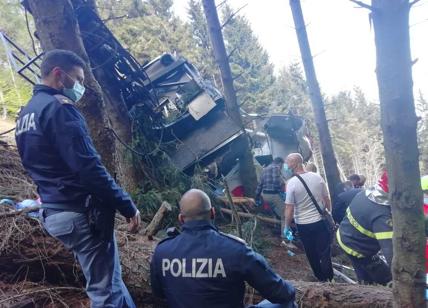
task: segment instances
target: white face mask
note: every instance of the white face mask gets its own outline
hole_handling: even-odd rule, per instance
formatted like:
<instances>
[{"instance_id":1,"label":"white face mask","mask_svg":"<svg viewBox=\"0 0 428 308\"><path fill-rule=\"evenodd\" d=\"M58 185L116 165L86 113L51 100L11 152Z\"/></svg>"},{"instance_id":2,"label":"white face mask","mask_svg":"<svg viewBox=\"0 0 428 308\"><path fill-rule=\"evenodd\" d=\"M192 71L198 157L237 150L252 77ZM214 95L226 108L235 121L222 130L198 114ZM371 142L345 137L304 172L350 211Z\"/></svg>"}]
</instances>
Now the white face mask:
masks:
<instances>
[{"instance_id":1,"label":"white face mask","mask_svg":"<svg viewBox=\"0 0 428 308\"><path fill-rule=\"evenodd\" d=\"M85 92L85 88L79 81L75 80L72 88L66 88L64 87L63 91L62 91L64 95L71 99L72 101L76 102L80 100L84 94ZM69 78L73 79L71 76L64 72Z\"/></svg>"}]
</instances>

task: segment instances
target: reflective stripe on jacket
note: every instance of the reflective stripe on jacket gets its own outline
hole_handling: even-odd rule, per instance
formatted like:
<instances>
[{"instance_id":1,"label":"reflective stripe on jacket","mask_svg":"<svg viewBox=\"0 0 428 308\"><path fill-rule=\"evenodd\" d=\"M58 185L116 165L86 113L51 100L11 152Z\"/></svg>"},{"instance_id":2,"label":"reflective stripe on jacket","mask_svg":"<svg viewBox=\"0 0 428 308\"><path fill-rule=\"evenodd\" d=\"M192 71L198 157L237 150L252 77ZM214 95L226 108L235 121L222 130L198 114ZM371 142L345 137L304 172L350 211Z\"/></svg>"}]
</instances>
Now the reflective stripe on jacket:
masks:
<instances>
[{"instance_id":1,"label":"reflective stripe on jacket","mask_svg":"<svg viewBox=\"0 0 428 308\"><path fill-rule=\"evenodd\" d=\"M392 227L392 218L390 206L382 205L376 203L368 199L364 191L357 194L351 203L341 224L337 233L337 240L342 249L348 254L355 257L360 258L373 256L381 250L390 266L392 257L392 238L393 234Z\"/></svg>"}]
</instances>

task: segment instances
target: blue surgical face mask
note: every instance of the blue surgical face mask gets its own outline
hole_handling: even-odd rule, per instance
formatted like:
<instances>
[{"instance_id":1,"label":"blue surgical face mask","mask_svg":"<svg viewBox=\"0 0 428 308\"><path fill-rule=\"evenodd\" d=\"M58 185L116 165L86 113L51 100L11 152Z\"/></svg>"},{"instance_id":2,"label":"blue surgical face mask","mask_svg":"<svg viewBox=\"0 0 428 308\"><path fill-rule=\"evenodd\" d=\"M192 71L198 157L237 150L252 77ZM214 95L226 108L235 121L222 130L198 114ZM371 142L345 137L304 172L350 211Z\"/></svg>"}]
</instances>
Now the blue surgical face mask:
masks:
<instances>
[{"instance_id":1,"label":"blue surgical face mask","mask_svg":"<svg viewBox=\"0 0 428 308\"><path fill-rule=\"evenodd\" d=\"M77 81L75 81L73 88L64 88L63 90L63 94L75 102L79 101L82 97L85 91L85 87L82 85Z\"/></svg>"},{"instance_id":2,"label":"blue surgical face mask","mask_svg":"<svg viewBox=\"0 0 428 308\"><path fill-rule=\"evenodd\" d=\"M293 176L293 173L292 168L291 170L287 164L283 164L283 168L282 172L285 178L287 178L287 179Z\"/></svg>"},{"instance_id":3,"label":"blue surgical face mask","mask_svg":"<svg viewBox=\"0 0 428 308\"><path fill-rule=\"evenodd\" d=\"M62 92L63 92L63 94L69 98L74 102L76 102L80 100L85 92L85 88L80 82L76 80L72 88L64 88ZM68 77L72 79L71 76L66 73L65 74L69 76Z\"/></svg>"}]
</instances>

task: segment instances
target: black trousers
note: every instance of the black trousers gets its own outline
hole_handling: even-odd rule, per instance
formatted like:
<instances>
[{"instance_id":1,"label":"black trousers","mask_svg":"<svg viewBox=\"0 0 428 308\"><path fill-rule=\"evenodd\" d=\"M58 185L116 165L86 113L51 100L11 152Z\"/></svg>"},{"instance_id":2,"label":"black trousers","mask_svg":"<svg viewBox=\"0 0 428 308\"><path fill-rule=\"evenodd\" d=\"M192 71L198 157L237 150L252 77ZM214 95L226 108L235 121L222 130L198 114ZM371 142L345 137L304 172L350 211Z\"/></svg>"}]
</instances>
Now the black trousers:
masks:
<instances>
[{"instance_id":1,"label":"black trousers","mask_svg":"<svg viewBox=\"0 0 428 308\"><path fill-rule=\"evenodd\" d=\"M308 261L316 278L320 281L328 281L333 279L333 269L331 259L331 251L330 234L323 221L310 224L297 224L299 235L303 244Z\"/></svg>"},{"instance_id":2,"label":"black trousers","mask_svg":"<svg viewBox=\"0 0 428 308\"><path fill-rule=\"evenodd\" d=\"M359 283L364 284L378 284L385 285L392 280L392 277L390 269L388 265L376 255L370 257L362 258L358 258L351 256L349 256L354 268Z\"/></svg>"}]
</instances>

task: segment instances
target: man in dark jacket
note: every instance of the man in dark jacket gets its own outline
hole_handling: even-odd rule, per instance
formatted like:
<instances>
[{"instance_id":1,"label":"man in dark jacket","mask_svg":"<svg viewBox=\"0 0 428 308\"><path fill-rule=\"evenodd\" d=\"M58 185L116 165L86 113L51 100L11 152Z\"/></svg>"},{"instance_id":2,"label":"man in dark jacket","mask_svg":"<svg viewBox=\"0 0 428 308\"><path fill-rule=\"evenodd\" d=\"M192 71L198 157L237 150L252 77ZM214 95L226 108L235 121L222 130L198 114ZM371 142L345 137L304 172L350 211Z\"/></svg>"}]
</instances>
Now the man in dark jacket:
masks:
<instances>
[{"instance_id":1,"label":"man in dark jacket","mask_svg":"<svg viewBox=\"0 0 428 308\"><path fill-rule=\"evenodd\" d=\"M245 307L243 302L246 282L256 289L264 297L275 304L265 301L253 307L265 308L270 307L294 307L295 290L293 286L274 273L263 257L248 247L242 239L218 231L211 221L214 217L215 213L208 196L200 190L193 189L184 194L180 202L180 211L179 220L183 224L182 233L174 237L167 238L158 244L151 262L151 284L154 294L167 299L168 306L172 308L212 308L234 308Z\"/></svg>"},{"instance_id":2,"label":"man in dark jacket","mask_svg":"<svg viewBox=\"0 0 428 308\"><path fill-rule=\"evenodd\" d=\"M340 224L344 217L347 209L351 203L353 199L358 193L362 191L362 188L351 188L346 190L338 195L335 202L333 206L332 215L334 219L337 224Z\"/></svg>"},{"instance_id":3,"label":"man in dark jacket","mask_svg":"<svg viewBox=\"0 0 428 308\"><path fill-rule=\"evenodd\" d=\"M64 244L67 248L72 250L80 264L87 282L86 291L91 301L91 307L135 307L127 289L122 281L118 251L113 232L114 211L117 210L128 219L130 232L136 232L140 224L140 215L129 195L118 186L102 164L88 133L85 121L75 105L84 93L84 61L72 52L63 50L52 50L45 55L41 64L42 84L35 85L33 96L26 106L20 112L16 127L16 140L19 153L24 167L37 186L38 193L42 201L41 220L46 230ZM108 218L108 221L97 221L95 225L89 225L88 212L93 211L94 200L98 200L97 207L98 217ZM109 230L100 231L104 226L108 226Z\"/></svg>"},{"instance_id":4,"label":"man in dark jacket","mask_svg":"<svg viewBox=\"0 0 428 308\"><path fill-rule=\"evenodd\" d=\"M391 210L388 198L388 185L386 173L385 172L380 181L374 188L368 189L357 194L346 211L346 215L340 225L337 235L337 239L340 246L348 255L352 263L358 279L360 283L375 284L386 284L392 279L390 268L393 255L392 244L393 231ZM387 264L378 256L380 250L385 257Z\"/></svg>"}]
</instances>

